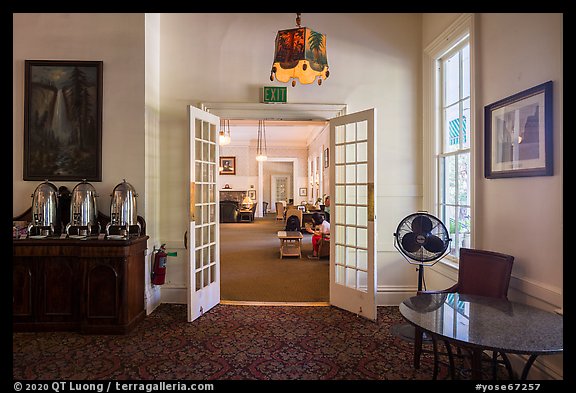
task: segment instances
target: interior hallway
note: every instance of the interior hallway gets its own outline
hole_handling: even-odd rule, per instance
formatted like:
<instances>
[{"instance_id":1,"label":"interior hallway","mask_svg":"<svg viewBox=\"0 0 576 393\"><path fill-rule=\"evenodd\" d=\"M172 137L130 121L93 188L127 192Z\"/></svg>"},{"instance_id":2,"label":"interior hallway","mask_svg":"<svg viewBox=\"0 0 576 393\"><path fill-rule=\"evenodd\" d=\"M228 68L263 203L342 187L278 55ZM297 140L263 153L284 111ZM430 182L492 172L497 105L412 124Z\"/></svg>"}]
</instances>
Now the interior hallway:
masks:
<instances>
[{"instance_id":1,"label":"interior hallway","mask_svg":"<svg viewBox=\"0 0 576 393\"><path fill-rule=\"evenodd\" d=\"M282 302L329 302L329 259L311 260L306 257L312 253L311 234L305 233L302 242L302 258L292 257L279 258L279 248L280 242L277 237L277 231L284 230L285 221L275 220L275 214L269 214L264 218L257 218L251 223L220 223L221 300L226 301Z\"/></svg>"}]
</instances>

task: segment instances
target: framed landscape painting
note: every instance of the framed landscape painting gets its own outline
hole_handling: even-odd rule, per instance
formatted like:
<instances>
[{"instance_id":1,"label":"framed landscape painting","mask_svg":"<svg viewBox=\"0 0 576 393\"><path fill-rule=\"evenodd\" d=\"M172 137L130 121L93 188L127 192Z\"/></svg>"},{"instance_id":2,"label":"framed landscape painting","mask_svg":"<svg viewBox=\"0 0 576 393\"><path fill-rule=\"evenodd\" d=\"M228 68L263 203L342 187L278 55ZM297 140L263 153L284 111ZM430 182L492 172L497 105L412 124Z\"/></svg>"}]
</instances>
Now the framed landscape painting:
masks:
<instances>
[{"instance_id":1,"label":"framed landscape painting","mask_svg":"<svg viewBox=\"0 0 576 393\"><path fill-rule=\"evenodd\" d=\"M77 180L102 181L102 61L25 60L24 147L23 180L55 180L70 181Z\"/></svg>"}]
</instances>

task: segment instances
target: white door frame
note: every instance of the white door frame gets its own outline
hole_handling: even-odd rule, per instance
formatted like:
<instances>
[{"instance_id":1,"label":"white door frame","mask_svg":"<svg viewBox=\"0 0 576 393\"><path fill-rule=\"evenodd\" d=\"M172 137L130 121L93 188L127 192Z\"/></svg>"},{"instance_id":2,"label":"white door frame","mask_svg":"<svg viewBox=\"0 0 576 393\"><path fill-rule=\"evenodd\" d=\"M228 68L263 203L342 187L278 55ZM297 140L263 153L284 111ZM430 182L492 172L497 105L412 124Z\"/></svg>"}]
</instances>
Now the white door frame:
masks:
<instances>
[{"instance_id":1,"label":"white door frame","mask_svg":"<svg viewBox=\"0 0 576 393\"><path fill-rule=\"evenodd\" d=\"M297 104L293 103L275 104L253 103L206 102L199 105L201 109L225 119L285 120L300 121L316 121L318 120L327 121L333 118L346 114L347 104Z\"/></svg>"},{"instance_id":2,"label":"white door frame","mask_svg":"<svg viewBox=\"0 0 576 393\"><path fill-rule=\"evenodd\" d=\"M237 103L215 102L204 102L199 104L201 109L225 119L289 120L296 121L328 121L333 118L345 115L347 111L347 104L329 104L287 103L279 105L259 103ZM278 160L289 161L293 162L293 183L294 187L293 194L294 199L299 196L297 184L298 172L298 163L291 160L298 160L291 158L275 158L269 157L267 160L272 162ZM262 162L258 163L258 185L257 194L262 201L263 189L263 171ZM256 217L262 217L263 208L260 208L256 210Z\"/></svg>"}]
</instances>

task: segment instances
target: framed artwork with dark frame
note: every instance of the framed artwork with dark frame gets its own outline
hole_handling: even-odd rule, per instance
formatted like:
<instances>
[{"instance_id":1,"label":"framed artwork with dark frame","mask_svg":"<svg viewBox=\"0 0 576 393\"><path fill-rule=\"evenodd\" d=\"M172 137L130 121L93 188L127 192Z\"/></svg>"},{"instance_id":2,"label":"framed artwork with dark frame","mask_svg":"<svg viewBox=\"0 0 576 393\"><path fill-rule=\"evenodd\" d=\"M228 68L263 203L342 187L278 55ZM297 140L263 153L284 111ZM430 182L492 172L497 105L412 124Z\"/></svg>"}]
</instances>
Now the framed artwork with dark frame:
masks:
<instances>
[{"instance_id":1,"label":"framed artwork with dark frame","mask_svg":"<svg viewBox=\"0 0 576 393\"><path fill-rule=\"evenodd\" d=\"M255 200L256 200L256 190L251 189L247 191L247 195L250 199Z\"/></svg>"},{"instance_id":2,"label":"framed artwork with dark frame","mask_svg":"<svg viewBox=\"0 0 576 393\"><path fill-rule=\"evenodd\" d=\"M24 123L24 149L23 180L55 180L70 181L77 180L102 181L102 89L103 61L95 61L25 60Z\"/></svg>"},{"instance_id":3,"label":"framed artwork with dark frame","mask_svg":"<svg viewBox=\"0 0 576 393\"><path fill-rule=\"evenodd\" d=\"M324 168L328 168L329 166L329 148L326 148L324 151Z\"/></svg>"},{"instance_id":4,"label":"framed artwork with dark frame","mask_svg":"<svg viewBox=\"0 0 576 393\"><path fill-rule=\"evenodd\" d=\"M220 156L219 174L222 175L235 175L236 173L236 157L232 156L222 156L221 158Z\"/></svg>"},{"instance_id":5,"label":"framed artwork with dark frame","mask_svg":"<svg viewBox=\"0 0 576 393\"><path fill-rule=\"evenodd\" d=\"M299 188L299 196L307 196L307 188Z\"/></svg>"},{"instance_id":6,"label":"framed artwork with dark frame","mask_svg":"<svg viewBox=\"0 0 576 393\"><path fill-rule=\"evenodd\" d=\"M503 178L537 176L553 176L553 125L552 121L553 111L552 89L553 81L547 82L518 93L489 105L485 106L485 178Z\"/></svg>"}]
</instances>

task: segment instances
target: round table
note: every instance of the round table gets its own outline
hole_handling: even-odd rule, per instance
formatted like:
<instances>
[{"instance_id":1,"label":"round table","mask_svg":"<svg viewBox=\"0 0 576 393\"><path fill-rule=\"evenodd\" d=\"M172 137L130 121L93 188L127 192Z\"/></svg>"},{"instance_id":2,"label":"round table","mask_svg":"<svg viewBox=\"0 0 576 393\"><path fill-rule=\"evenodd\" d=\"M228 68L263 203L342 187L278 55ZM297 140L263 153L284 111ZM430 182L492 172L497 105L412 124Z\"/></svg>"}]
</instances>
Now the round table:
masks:
<instances>
[{"instance_id":1,"label":"round table","mask_svg":"<svg viewBox=\"0 0 576 393\"><path fill-rule=\"evenodd\" d=\"M434 372L436 377L438 365L438 354L435 339L470 349L472 353L472 379L481 379L481 357L484 350L494 351L503 354L528 354L529 358L523 370L521 379L526 379L530 368L539 355L563 353L563 317L528 305L499 299L453 293L424 293L405 300L399 306L400 313L408 322L430 334L434 342L435 368Z\"/></svg>"}]
</instances>

